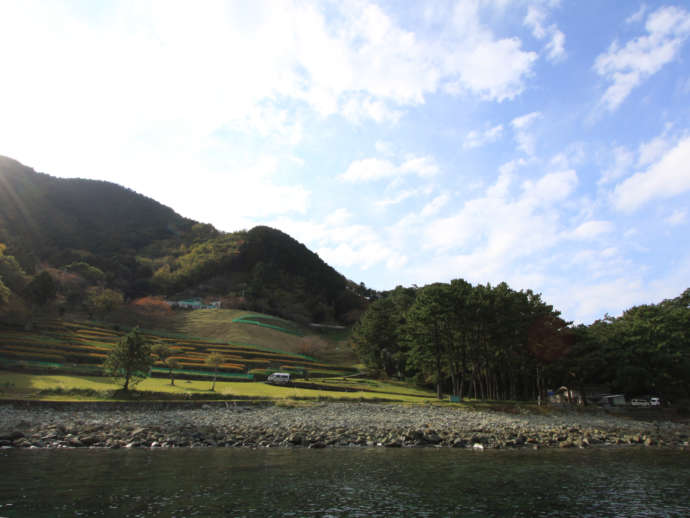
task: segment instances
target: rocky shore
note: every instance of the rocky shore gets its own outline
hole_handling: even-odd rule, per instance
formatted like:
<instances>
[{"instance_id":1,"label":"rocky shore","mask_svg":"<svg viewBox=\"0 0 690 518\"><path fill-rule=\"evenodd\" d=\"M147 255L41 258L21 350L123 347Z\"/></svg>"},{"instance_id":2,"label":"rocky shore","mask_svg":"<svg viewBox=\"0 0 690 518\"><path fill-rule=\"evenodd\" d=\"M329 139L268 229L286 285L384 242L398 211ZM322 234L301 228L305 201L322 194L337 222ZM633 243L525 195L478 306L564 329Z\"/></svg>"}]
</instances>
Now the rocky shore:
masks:
<instances>
[{"instance_id":1,"label":"rocky shore","mask_svg":"<svg viewBox=\"0 0 690 518\"><path fill-rule=\"evenodd\" d=\"M0 406L0 448L66 448L99 447L106 448L259 447L446 447L484 449L497 448L583 448L606 445L640 445L688 450L690 426L671 422L649 423L597 413L561 412L550 415L512 414L427 405L413 406L361 403L326 403L302 407L241 405L237 406L210 406L182 409L131 408L106 410L95 408L60 409L44 408L20 408L9 405Z\"/></svg>"}]
</instances>

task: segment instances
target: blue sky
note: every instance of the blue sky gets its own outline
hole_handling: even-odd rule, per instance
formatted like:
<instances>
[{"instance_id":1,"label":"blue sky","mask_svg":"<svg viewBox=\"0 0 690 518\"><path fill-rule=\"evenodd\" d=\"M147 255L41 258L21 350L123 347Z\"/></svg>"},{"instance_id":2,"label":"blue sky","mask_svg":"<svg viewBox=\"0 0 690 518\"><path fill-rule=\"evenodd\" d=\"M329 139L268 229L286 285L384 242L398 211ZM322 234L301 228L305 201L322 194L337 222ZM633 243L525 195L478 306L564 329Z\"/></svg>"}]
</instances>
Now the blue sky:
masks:
<instances>
[{"instance_id":1,"label":"blue sky","mask_svg":"<svg viewBox=\"0 0 690 518\"><path fill-rule=\"evenodd\" d=\"M5 1L0 3L0 152L50 175L111 180L161 201L181 214L231 231L263 224L277 227L295 237L352 280L380 289L461 278L477 283L506 281L515 289L534 289L572 321L589 322L608 313L614 316L630 306L676 296L690 285L690 6L684 2L647 2L467 0L455 2L275 2L57 2Z\"/></svg>"}]
</instances>

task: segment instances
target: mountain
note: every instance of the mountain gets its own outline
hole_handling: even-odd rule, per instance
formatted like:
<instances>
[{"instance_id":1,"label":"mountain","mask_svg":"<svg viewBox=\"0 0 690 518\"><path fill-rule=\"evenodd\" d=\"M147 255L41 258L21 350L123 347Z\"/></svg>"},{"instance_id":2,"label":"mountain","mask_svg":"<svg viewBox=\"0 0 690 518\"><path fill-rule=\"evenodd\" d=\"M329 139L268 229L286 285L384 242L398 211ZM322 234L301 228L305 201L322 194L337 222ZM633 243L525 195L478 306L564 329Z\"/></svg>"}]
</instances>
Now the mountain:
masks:
<instances>
[{"instance_id":1,"label":"mountain","mask_svg":"<svg viewBox=\"0 0 690 518\"><path fill-rule=\"evenodd\" d=\"M156 294L172 298L195 297L224 298L248 309L264 311L300 321L351 321L367 302L354 292L358 288L303 245L281 231L267 227L257 227L249 231L223 233L211 226L182 217L170 208L131 190L110 182L79 179L61 179L37 172L9 158L0 156L0 243L6 244L5 257L14 257L29 278L47 270L58 284L58 295L62 289L68 310L77 308L86 295L80 292L94 285L121 292L127 300ZM69 281L71 289L62 286Z\"/></svg>"}]
</instances>

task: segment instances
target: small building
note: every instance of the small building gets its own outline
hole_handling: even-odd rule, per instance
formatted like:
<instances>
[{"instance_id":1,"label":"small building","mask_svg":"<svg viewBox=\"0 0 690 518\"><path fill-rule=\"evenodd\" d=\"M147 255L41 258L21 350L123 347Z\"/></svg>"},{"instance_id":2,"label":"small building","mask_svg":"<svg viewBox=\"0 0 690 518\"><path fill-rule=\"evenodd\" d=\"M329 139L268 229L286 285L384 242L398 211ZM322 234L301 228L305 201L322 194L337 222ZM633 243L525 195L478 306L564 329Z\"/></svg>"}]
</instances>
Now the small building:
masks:
<instances>
[{"instance_id":1,"label":"small building","mask_svg":"<svg viewBox=\"0 0 690 518\"><path fill-rule=\"evenodd\" d=\"M583 399L579 391L574 390L564 386L562 386L555 391L549 390L548 395L549 402L553 404L572 404L583 405Z\"/></svg>"},{"instance_id":2,"label":"small building","mask_svg":"<svg viewBox=\"0 0 690 518\"><path fill-rule=\"evenodd\" d=\"M173 308L190 309L194 310L203 309L221 309L221 301L219 300L210 301L207 305L201 299L197 298L192 299L186 299L174 301L165 301Z\"/></svg>"},{"instance_id":3,"label":"small building","mask_svg":"<svg viewBox=\"0 0 690 518\"><path fill-rule=\"evenodd\" d=\"M184 299L186 300L173 301L173 307L177 307L185 309L202 309L202 303L200 299Z\"/></svg>"},{"instance_id":4,"label":"small building","mask_svg":"<svg viewBox=\"0 0 690 518\"><path fill-rule=\"evenodd\" d=\"M626 406L626 400L624 394L601 394L595 402L601 406Z\"/></svg>"}]
</instances>

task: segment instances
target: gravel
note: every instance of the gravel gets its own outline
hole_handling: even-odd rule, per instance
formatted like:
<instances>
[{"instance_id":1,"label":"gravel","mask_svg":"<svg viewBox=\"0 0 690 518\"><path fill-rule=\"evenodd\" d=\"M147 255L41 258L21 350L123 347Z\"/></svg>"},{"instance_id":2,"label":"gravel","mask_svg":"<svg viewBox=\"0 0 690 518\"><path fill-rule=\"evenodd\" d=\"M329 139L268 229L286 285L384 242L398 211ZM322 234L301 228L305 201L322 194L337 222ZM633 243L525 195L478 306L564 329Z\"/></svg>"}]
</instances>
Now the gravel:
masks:
<instances>
[{"instance_id":1,"label":"gravel","mask_svg":"<svg viewBox=\"0 0 690 518\"><path fill-rule=\"evenodd\" d=\"M478 411L431 405L407 406L393 404L331 403L297 407L243 405L227 407L206 405L201 407L180 409L157 409L147 406L127 409L69 408L19 408L9 405L0 406L0 448L44 448L89 447L125 448L140 447L311 447L430 447L503 448L586 447L610 445L639 445L688 449L689 425L669 422L643 422L609 415L605 413L557 412L549 415L511 414L489 411Z\"/></svg>"}]
</instances>

